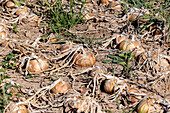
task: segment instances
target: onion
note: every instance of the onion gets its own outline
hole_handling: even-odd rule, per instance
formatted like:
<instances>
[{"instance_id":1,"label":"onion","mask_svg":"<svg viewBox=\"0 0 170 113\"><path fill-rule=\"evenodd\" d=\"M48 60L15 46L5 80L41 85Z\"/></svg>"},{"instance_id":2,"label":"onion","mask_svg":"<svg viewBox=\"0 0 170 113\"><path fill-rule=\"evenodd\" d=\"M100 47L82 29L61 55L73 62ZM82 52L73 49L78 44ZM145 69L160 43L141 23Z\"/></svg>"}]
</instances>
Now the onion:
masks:
<instances>
[{"instance_id":1,"label":"onion","mask_svg":"<svg viewBox=\"0 0 170 113\"><path fill-rule=\"evenodd\" d=\"M13 112L11 113L27 113L27 107L26 109L25 105L21 104L16 104L13 108Z\"/></svg>"},{"instance_id":2,"label":"onion","mask_svg":"<svg viewBox=\"0 0 170 113\"><path fill-rule=\"evenodd\" d=\"M5 31L1 31L0 34L0 39L6 39L7 37L7 33Z\"/></svg>"},{"instance_id":3,"label":"onion","mask_svg":"<svg viewBox=\"0 0 170 113\"><path fill-rule=\"evenodd\" d=\"M159 71L159 70L163 68L164 69L168 69L166 70L170 69L170 65L169 64L170 60L166 58L163 57L159 59L158 58L154 58L154 59L157 64L155 65L154 66L155 69Z\"/></svg>"},{"instance_id":4,"label":"onion","mask_svg":"<svg viewBox=\"0 0 170 113\"><path fill-rule=\"evenodd\" d=\"M16 12L15 14L18 16L21 15L26 15L26 14L28 10L28 8L26 7L22 7L24 8L19 8Z\"/></svg>"},{"instance_id":5,"label":"onion","mask_svg":"<svg viewBox=\"0 0 170 113\"><path fill-rule=\"evenodd\" d=\"M6 7L10 8L17 7L17 6L14 2L10 1L9 0L6 4Z\"/></svg>"},{"instance_id":6,"label":"onion","mask_svg":"<svg viewBox=\"0 0 170 113\"><path fill-rule=\"evenodd\" d=\"M93 19L92 20L95 18L94 14L90 13L87 13L84 18L84 19L89 20Z\"/></svg>"},{"instance_id":7,"label":"onion","mask_svg":"<svg viewBox=\"0 0 170 113\"><path fill-rule=\"evenodd\" d=\"M6 43L5 42L5 41L7 38L7 33L4 31L0 31L0 44Z\"/></svg>"},{"instance_id":8,"label":"onion","mask_svg":"<svg viewBox=\"0 0 170 113\"><path fill-rule=\"evenodd\" d=\"M104 87L105 92L109 93L113 93L114 92L114 88L117 81L116 79L107 79L109 80L105 80Z\"/></svg>"},{"instance_id":9,"label":"onion","mask_svg":"<svg viewBox=\"0 0 170 113\"><path fill-rule=\"evenodd\" d=\"M103 4L109 4L109 1L107 0L101 0L99 1Z\"/></svg>"},{"instance_id":10,"label":"onion","mask_svg":"<svg viewBox=\"0 0 170 113\"><path fill-rule=\"evenodd\" d=\"M48 61L46 61L48 60L40 57L39 58L33 59L31 59L29 63L28 70L30 74L33 73L39 73L48 69L49 65Z\"/></svg>"},{"instance_id":11,"label":"onion","mask_svg":"<svg viewBox=\"0 0 170 113\"><path fill-rule=\"evenodd\" d=\"M137 113L148 113L156 111L158 111L158 108L160 111L161 107L160 104L156 103L156 99L154 98L148 98L150 99L145 99L140 102L137 106Z\"/></svg>"},{"instance_id":12,"label":"onion","mask_svg":"<svg viewBox=\"0 0 170 113\"><path fill-rule=\"evenodd\" d=\"M85 52L87 53L75 55L74 60L75 60L74 63L75 64L82 67L91 67L95 64L96 60L94 54L91 52Z\"/></svg>"},{"instance_id":13,"label":"onion","mask_svg":"<svg viewBox=\"0 0 170 113\"><path fill-rule=\"evenodd\" d=\"M120 50L131 50L137 47L140 47L141 45L142 44L138 41L133 41L129 39L127 39L122 42L121 43L119 47Z\"/></svg>"},{"instance_id":14,"label":"onion","mask_svg":"<svg viewBox=\"0 0 170 113\"><path fill-rule=\"evenodd\" d=\"M52 84L51 92L54 93L64 93L68 90L72 88L71 87L70 84L67 83L60 79L57 80L57 81Z\"/></svg>"}]
</instances>

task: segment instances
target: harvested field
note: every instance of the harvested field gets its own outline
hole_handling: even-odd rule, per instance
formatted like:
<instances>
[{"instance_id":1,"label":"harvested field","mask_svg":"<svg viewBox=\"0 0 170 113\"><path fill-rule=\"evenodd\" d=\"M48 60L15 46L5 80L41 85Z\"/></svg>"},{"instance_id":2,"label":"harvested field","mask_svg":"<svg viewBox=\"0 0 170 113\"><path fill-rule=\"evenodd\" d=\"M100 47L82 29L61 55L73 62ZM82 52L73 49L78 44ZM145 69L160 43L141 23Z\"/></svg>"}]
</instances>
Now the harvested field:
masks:
<instances>
[{"instance_id":1,"label":"harvested field","mask_svg":"<svg viewBox=\"0 0 170 113\"><path fill-rule=\"evenodd\" d=\"M148 0L144 2L136 0L91 0L81 1L77 0L73 1L61 0L42 0L2 0L0 3L0 92L0 105L1 113L83 113L166 113L170 112L170 62L169 15L169 2L157 0L152 2Z\"/></svg>"}]
</instances>

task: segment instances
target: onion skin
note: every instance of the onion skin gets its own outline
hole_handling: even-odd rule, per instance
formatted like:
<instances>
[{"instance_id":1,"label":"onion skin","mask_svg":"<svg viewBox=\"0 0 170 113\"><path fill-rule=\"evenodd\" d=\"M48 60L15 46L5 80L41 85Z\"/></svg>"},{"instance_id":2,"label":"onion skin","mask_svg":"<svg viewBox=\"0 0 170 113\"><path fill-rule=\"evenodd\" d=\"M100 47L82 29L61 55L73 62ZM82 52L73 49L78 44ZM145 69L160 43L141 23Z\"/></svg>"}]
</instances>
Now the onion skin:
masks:
<instances>
[{"instance_id":1,"label":"onion skin","mask_svg":"<svg viewBox=\"0 0 170 113\"><path fill-rule=\"evenodd\" d=\"M65 82L60 80L51 90L52 93L64 93L68 90L72 88L71 87L70 84L69 84Z\"/></svg>"},{"instance_id":2,"label":"onion skin","mask_svg":"<svg viewBox=\"0 0 170 113\"><path fill-rule=\"evenodd\" d=\"M27 110L27 108L22 104L18 104L20 105L15 105L13 108L13 112L11 113L28 113Z\"/></svg>"},{"instance_id":3,"label":"onion skin","mask_svg":"<svg viewBox=\"0 0 170 113\"><path fill-rule=\"evenodd\" d=\"M41 73L43 71L47 70L49 66L49 64L47 60L43 58L39 57L40 58L30 60L30 63L28 67L28 70L30 74L33 73Z\"/></svg>"},{"instance_id":4,"label":"onion skin","mask_svg":"<svg viewBox=\"0 0 170 113\"><path fill-rule=\"evenodd\" d=\"M94 54L90 52L87 52L83 54L79 54L74 57L75 60L74 63L75 64L81 67L91 67L95 64L96 60Z\"/></svg>"}]
</instances>

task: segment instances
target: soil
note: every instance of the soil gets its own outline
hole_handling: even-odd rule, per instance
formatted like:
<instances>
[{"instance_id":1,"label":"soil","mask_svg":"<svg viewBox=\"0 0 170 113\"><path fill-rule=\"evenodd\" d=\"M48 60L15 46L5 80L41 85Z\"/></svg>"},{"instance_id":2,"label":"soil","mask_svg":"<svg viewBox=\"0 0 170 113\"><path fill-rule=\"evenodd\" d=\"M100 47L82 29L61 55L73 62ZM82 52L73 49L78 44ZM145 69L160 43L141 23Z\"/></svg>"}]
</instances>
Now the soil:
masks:
<instances>
[{"instance_id":1,"label":"soil","mask_svg":"<svg viewBox=\"0 0 170 113\"><path fill-rule=\"evenodd\" d=\"M145 66L141 69L138 68L135 61L130 62L133 64L130 78L125 74L123 66L117 63L104 63L103 60L112 60L108 56L109 54L113 55L117 55L120 50L118 48L108 47L104 48L104 44L112 38L121 34L125 34L132 35L142 43L142 45L146 51L151 51L157 55L161 54L169 56L169 48L168 43L162 40L163 35L155 35L151 34L141 39L142 34L135 34L133 25L129 25L127 29L122 29L127 27L127 19L119 15L123 9L123 5L121 9L109 8L108 5L98 3L93 1L85 5L85 9L90 13L94 14L94 18L89 20L84 23L79 23L73 28L69 30L72 34L76 34L76 37L87 37L81 40L85 42L87 38L89 40L85 43L81 43L73 42L75 47L77 45L83 47L85 51L91 51L95 55L96 61L93 67L80 67L74 64L72 65L70 64L63 68L58 70L51 73L51 71L59 67L64 57L59 60L54 60L60 55L62 56L59 49L61 46L68 45L64 43L62 44L58 42L50 42L46 31L49 26L36 23L16 23L17 27L17 32L8 27L6 29L9 39L14 41L16 45L20 45L21 48L17 48L16 46L12 48L8 48L8 43L2 44L0 47L0 61L2 62L5 56L11 53L17 53L18 56L14 57L18 60L15 62L17 65L15 70L7 69L5 75L9 76L9 78L23 88L18 88L16 92L21 95L22 98L15 96L13 97L16 98L12 100L9 105L20 102L25 100L29 100L34 95L36 95L30 102L29 104L25 104L29 112L48 113L71 112L75 112L80 109L75 109L73 103L74 105L75 100L80 98L86 100L90 107L92 109L93 107L95 112L99 112L101 108L103 112L110 112L117 113L125 111L126 112L130 112L136 105L130 106L124 97L120 95L114 99L109 98L114 96L114 93L110 94L106 93L102 88L103 82L106 78L104 75L110 75L118 78L128 80L127 84L136 88L143 89L147 91L148 95L159 100L164 100L160 102L162 106L162 111L167 112L168 108L166 104L170 101L170 80L169 71L161 71L157 73L153 73L150 66ZM24 75L26 74L23 69L24 73L19 72L19 68L21 60L24 56L30 57L33 52L35 55L40 56L47 58L50 65L48 69L41 73ZM58 93L54 94L50 92L50 89L41 90L38 94L36 94L40 89L50 85L60 78L67 82L71 85L72 89L67 91L66 93ZM32 45L40 36L42 40L45 37L47 41L38 40L37 46L31 47L26 45L34 46ZM6 109L6 112L11 112L13 108L10 107ZM70 39L62 35L61 41L66 39L68 40ZM94 41L92 45L88 45L87 42ZM4 20L3 14L1 14L0 20ZM20 52L16 52L16 50L22 51L26 51L25 53ZM58 37L61 36L58 34L54 34ZM65 64L68 62L68 58L67 61L63 63ZM45 22L43 19L41 23ZM36 9L30 9L34 11ZM0 69L3 69L2 65ZM3 8L1 6L1 11ZM135 110L132 112L136 112Z\"/></svg>"}]
</instances>

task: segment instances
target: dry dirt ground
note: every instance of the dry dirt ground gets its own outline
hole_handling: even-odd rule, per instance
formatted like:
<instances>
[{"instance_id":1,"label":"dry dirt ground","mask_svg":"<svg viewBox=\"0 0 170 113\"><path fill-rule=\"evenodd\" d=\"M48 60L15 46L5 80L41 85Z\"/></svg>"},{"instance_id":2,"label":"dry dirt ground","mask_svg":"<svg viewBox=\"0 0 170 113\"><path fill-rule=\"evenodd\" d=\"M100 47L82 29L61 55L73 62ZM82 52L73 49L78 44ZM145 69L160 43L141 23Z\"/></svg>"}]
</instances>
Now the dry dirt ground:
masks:
<instances>
[{"instance_id":1,"label":"dry dirt ground","mask_svg":"<svg viewBox=\"0 0 170 113\"><path fill-rule=\"evenodd\" d=\"M103 46L113 37L122 34L134 35L135 38L139 40L146 51L151 51L157 55L161 54L169 56L169 47L168 43L162 40L163 34L159 35L149 35L141 39L142 34L140 35L135 34L133 25L129 25L125 30L123 29L127 24L128 17L118 15L123 10L123 6L121 9L111 8L107 5L101 4L95 1L85 4L85 8L88 12L93 14L94 18L82 24L77 24L70 32L78 38L84 36L90 40L86 41L91 43L92 39L96 39L92 45L85 44L74 42L74 46L78 45L84 48L85 51L91 51L95 55L96 61L93 67L80 67L74 64L72 65L68 65L51 73L51 71L62 66L58 64L64 59L56 60L60 52L60 46L66 43L60 44L48 41L50 37L46 36L48 26L44 25L39 25L36 23L16 23L17 27L17 32L14 32L11 27L6 27L8 38L17 45L9 49L8 42L0 46L0 61L2 62L4 57L12 52L17 54L16 69L6 69L5 75L9 76L12 81L22 87L14 91L22 96L20 97L13 95L12 101L8 103L5 112L11 113L13 109L12 104L24 101L28 101L24 104L28 110L28 112L47 113L72 112L81 111L80 109L75 109L74 105L75 101L79 99L84 101L84 103L92 110L87 112L111 112L116 113L125 111L126 112L132 111L135 105L131 106L121 94L113 100L114 94L107 94L102 88L103 82L109 75L121 78L126 79L128 85L137 88L146 90L148 94L147 95L161 101L162 110L156 112L168 112L168 106L167 104L170 100L170 80L169 71L161 71L157 73L153 73L151 68L145 67L138 69L133 60L133 68L131 71L131 77L127 78L123 72L122 74L123 66L116 63L103 63L104 60L111 60L107 55L110 54L115 55L120 50L117 48L108 48ZM45 72L37 74L31 74L25 75L25 73L19 72L18 68L20 65L21 59L25 56L29 57L33 52L38 56L42 56L48 59L50 66ZM49 88L45 88L53 83L60 78L72 85L70 90L65 93L51 93ZM1 14L0 20L5 20L9 21L9 15L2 14L7 12L3 10L3 6L1 6ZM38 37L44 38L45 37L47 41L38 41L34 47L32 45ZM61 40L69 40L70 37L61 36ZM56 38L61 35L55 34ZM4 69L2 65L0 69ZM44 19L39 23L44 22ZM64 64L65 64L69 61L67 60ZM80 107L83 108L85 104ZM6 15L8 19L4 17ZM19 48L16 48L18 44ZM19 52L15 51L19 49ZM114 73L111 71L114 70Z\"/></svg>"}]
</instances>

